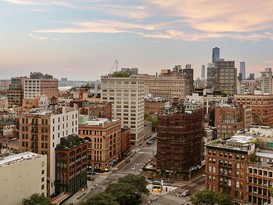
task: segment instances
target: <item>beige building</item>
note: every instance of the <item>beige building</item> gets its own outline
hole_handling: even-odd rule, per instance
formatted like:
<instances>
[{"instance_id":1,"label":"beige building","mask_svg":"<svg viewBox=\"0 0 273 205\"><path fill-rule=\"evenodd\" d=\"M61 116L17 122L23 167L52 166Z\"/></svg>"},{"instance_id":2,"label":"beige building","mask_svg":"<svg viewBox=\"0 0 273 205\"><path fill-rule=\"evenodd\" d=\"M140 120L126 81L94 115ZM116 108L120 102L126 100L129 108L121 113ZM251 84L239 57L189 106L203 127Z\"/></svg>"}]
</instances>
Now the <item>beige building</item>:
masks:
<instances>
[{"instance_id":1,"label":"beige building","mask_svg":"<svg viewBox=\"0 0 273 205\"><path fill-rule=\"evenodd\" d=\"M168 101L169 100L170 100L174 97L179 97L184 98L185 96L190 94L190 87L187 79L177 76L149 76L145 78L145 95L150 94L155 97L161 97Z\"/></svg>"},{"instance_id":2,"label":"beige building","mask_svg":"<svg viewBox=\"0 0 273 205\"><path fill-rule=\"evenodd\" d=\"M110 76L102 76L101 79L102 92L101 96L103 102L112 102L112 115L113 119L121 119L121 126L124 128L130 128L131 134L131 141L137 145L143 144L144 140L143 132L144 126L144 79L138 76L133 75L128 77L114 77Z\"/></svg>"},{"instance_id":3,"label":"beige building","mask_svg":"<svg viewBox=\"0 0 273 205\"><path fill-rule=\"evenodd\" d=\"M38 97L43 95L48 97L48 99L52 99L50 98L54 97L58 98L59 94L58 87L58 79L31 79L27 78L29 79L25 79L24 86L24 98L27 99L34 99Z\"/></svg>"},{"instance_id":4,"label":"beige building","mask_svg":"<svg viewBox=\"0 0 273 205\"><path fill-rule=\"evenodd\" d=\"M13 155L7 157L1 158L0 163L0 194L1 204L6 205L20 205L24 198L29 198L33 194L37 193L46 195L47 167L47 155L41 155L30 152L24 152L24 153Z\"/></svg>"},{"instance_id":5,"label":"beige building","mask_svg":"<svg viewBox=\"0 0 273 205\"><path fill-rule=\"evenodd\" d=\"M52 109L50 110L38 109L34 111L21 113L19 120L19 142L21 151L32 151L32 152L48 156L47 161L47 169L48 177L47 192L49 196L55 193L55 149L58 143L60 145L60 139L65 136L78 133L78 111L72 108Z\"/></svg>"},{"instance_id":6,"label":"beige building","mask_svg":"<svg viewBox=\"0 0 273 205\"><path fill-rule=\"evenodd\" d=\"M0 97L0 111L7 111L8 109L8 98L6 97Z\"/></svg>"},{"instance_id":7,"label":"beige building","mask_svg":"<svg viewBox=\"0 0 273 205\"><path fill-rule=\"evenodd\" d=\"M88 116L80 116L79 125L79 137L88 140L87 164L88 172L89 172L93 169L97 171L106 171L110 169L111 165L119 160L121 152L121 120L109 120L105 118L101 118L90 120Z\"/></svg>"}]
</instances>

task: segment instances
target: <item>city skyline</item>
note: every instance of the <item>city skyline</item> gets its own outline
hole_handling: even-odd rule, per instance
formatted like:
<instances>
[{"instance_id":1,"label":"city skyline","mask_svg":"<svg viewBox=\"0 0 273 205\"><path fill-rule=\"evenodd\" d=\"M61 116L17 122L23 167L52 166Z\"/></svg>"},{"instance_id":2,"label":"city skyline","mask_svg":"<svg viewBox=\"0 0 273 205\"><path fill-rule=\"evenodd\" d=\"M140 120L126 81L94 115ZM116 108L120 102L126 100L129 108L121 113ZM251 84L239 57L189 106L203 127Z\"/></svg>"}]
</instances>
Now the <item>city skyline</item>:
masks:
<instances>
[{"instance_id":1,"label":"city skyline","mask_svg":"<svg viewBox=\"0 0 273 205\"><path fill-rule=\"evenodd\" d=\"M170 69L179 64L184 68L186 64L191 64L195 74L194 78L200 77L201 66L211 62L212 48L217 47L221 48L221 58L235 61L238 69L241 61L246 62L246 76L254 72L256 77L266 67L273 67L273 60L271 54L273 50L272 43L273 38L272 19L273 2L266 0L257 4L255 0L250 0L247 4L233 0L227 2L223 1L217 2L209 0L199 0L189 1L173 0L166 2L162 0L118 1L118 2L98 0L89 1L79 0L75 1L69 0L65 1L43 0L38 1L32 0L4 0L0 2L1 42L1 52L0 63L1 79L19 76L28 76L30 72L35 71L52 74L56 78L66 77L71 80L99 80L100 76L111 72L115 60L119 60L119 69L123 67L138 67L140 73L154 74L162 69Z\"/></svg>"}]
</instances>

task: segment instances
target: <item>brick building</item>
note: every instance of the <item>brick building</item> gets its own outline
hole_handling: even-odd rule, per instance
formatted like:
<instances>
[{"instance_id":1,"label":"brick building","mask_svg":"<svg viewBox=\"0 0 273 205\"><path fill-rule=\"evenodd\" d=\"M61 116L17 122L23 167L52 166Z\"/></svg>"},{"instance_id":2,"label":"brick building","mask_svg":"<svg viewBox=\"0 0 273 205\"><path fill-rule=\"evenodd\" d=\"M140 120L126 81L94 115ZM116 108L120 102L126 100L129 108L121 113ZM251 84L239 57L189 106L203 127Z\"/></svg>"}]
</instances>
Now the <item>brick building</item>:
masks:
<instances>
[{"instance_id":1,"label":"brick building","mask_svg":"<svg viewBox=\"0 0 273 205\"><path fill-rule=\"evenodd\" d=\"M235 104L224 104L222 105L218 105L215 109L215 119L214 117L215 122L214 124L217 129L217 138L227 138L232 136L235 135L236 131L247 128L249 128L249 127L251 123L251 110L248 109L243 107L243 105L238 106Z\"/></svg>"},{"instance_id":2,"label":"brick building","mask_svg":"<svg viewBox=\"0 0 273 205\"><path fill-rule=\"evenodd\" d=\"M190 167L197 166L201 164L201 153L202 139L204 135L203 120L203 114L202 110L195 111L190 113L185 113L184 110L183 105L175 105L174 102L170 109L165 109L159 117L158 121L157 138L158 136L157 151L157 170L160 170L162 174L167 173L178 173L185 172L189 171Z\"/></svg>"},{"instance_id":3,"label":"brick building","mask_svg":"<svg viewBox=\"0 0 273 205\"><path fill-rule=\"evenodd\" d=\"M246 108L251 108L252 110L252 124L257 124L264 125L273 126L273 95L250 95L242 94L240 95L234 95L235 101L238 105L239 104L245 105Z\"/></svg>"},{"instance_id":4,"label":"brick building","mask_svg":"<svg viewBox=\"0 0 273 205\"><path fill-rule=\"evenodd\" d=\"M236 204L244 204L247 200L247 194L248 190L247 183L247 179L248 161L249 155L255 152L255 145L251 143L252 137L242 136L234 136L228 140L219 140L210 142L206 146L206 153L205 158L206 168L205 189L216 192L222 192L232 197Z\"/></svg>"},{"instance_id":5,"label":"brick building","mask_svg":"<svg viewBox=\"0 0 273 205\"><path fill-rule=\"evenodd\" d=\"M75 193L87 185L87 141L79 138L77 134L69 135L66 137L61 138L60 144L57 145L55 149L56 165L56 176L55 187L56 185L55 191L57 195L63 192Z\"/></svg>"},{"instance_id":6,"label":"brick building","mask_svg":"<svg viewBox=\"0 0 273 205\"><path fill-rule=\"evenodd\" d=\"M80 116L79 127L79 137L88 140L87 166L89 172L94 170L99 171L106 171L110 169L112 165L116 163L121 157L121 120L109 120L105 118L101 118L90 120L88 116Z\"/></svg>"},{"instance_id":7,"label":"brick building","mask_svg":"<svg viewBox=\"0 0 273 205\"><path fill-rule=\"evenodd\" d=\"M130 129L128 128L121 128L121 152L123 158L125 156L129 153L130 149Z\"/></svg>"},{"instance_id":8,"label":"brick building","mask_svg":"<svg viewBox=\"0 0 273 205\"><path fill-rule=\"evenodd\" d=\"M88 116L92 119L99 118L106 118L111 120L112 118L112 102L98 102L82 101L82 109L81 107L80 112L81 114L90 115Z\"/></svg>"},{"instance_id":9,"label":"brick building","mask_svg":"<svg viewBox=\"0 0 273 205\"><path fill-rule=\"evenodd\" d=\"M52 107L51 109L37 109L31 112L24 112L20 114L19 123L19 139L20 151L31 151L38 154L47 155L47 191L48 195L55 194L55 151L56 145L60 143L61 138L68 135L73 134L78 132L78 111L73 109L69 108L56 109Z\"/></svg>"}]
</instances>

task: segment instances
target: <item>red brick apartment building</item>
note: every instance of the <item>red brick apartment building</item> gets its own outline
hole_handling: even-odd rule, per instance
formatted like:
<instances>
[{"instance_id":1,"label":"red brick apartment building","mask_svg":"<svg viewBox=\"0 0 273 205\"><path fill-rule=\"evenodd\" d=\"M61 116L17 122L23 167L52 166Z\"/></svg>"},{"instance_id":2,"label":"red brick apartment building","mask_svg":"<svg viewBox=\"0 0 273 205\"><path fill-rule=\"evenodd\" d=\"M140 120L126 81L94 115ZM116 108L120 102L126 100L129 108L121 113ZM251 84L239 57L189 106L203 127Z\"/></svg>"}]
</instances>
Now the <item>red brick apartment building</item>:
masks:
<instances>
[{"instance_id":1,"label":"red brick apartment building","mask_svg":"<svg viewBox=\"0 0 273 205\"><path fill-rule=\"evenodd\" d=\"M234 199L235 204L245 204L248 199L247 173L248 175L248 161L249 155L255 151L255 145L251 144L252 137L240 136L234 136L228 140L217 140L207 144L205 158L206 166L205 170L206 174L205 183L205 188L212 191L217 192L221 192L225 193L230 196Z\"/></svg>"},{"instance_id":2,"label":"red brick apartment building","mask_svg":"<svg viewBox=\"0 0 273 205\"><path fill-rule=\"evenodd\" d=\"M236 103L239 104L245 105L247 108L251 108L252 110L252 123L254 124L267 125L272 127L273 125L273 95L251 95L241 94L239 95L234 95Z\"/></svg>"}]
</instances>

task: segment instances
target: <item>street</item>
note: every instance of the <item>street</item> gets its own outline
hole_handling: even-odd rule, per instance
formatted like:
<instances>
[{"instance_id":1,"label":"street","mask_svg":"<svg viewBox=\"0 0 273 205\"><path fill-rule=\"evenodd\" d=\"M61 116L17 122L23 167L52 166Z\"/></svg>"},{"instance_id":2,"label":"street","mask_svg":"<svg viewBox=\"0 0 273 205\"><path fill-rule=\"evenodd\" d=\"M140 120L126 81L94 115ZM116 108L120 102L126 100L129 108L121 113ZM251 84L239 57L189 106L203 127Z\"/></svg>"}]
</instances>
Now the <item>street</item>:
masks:
<instances>
[{"instance_id":1,"label":"street","mask_svg":"<svg viewBox=\"0 0 273 205\"><path fill-rule=\"evenodd\" d=\"M129 173L136 174L140 174L143 168L147 162L151 160L152 156L156 153L157 145L157 140L152 144L147 146L146 141L143 146L132 150L132 154L118 164L116 166L112 171L103 173L98 173L92 176L95 180L93 181L88 181L88 188L84 190L79 191L67 201L63 205L75 205L87 200L91 196L97 193L103 192L108 185L118 180L118 178L122 177ZM174 190L167 193L161 193L155 201L149 203L149 204L154 205L168 205L170 204L175 205L179 205L187 203L192 195L198 191L204 189L204 176L199 176L189 181L176 182L171 186L178 187ZM185 190L189 190L190 196L182 197L181 194ZM148 200L144 200L142 205L148 204Z\"/></svg>"}]
</instances>

